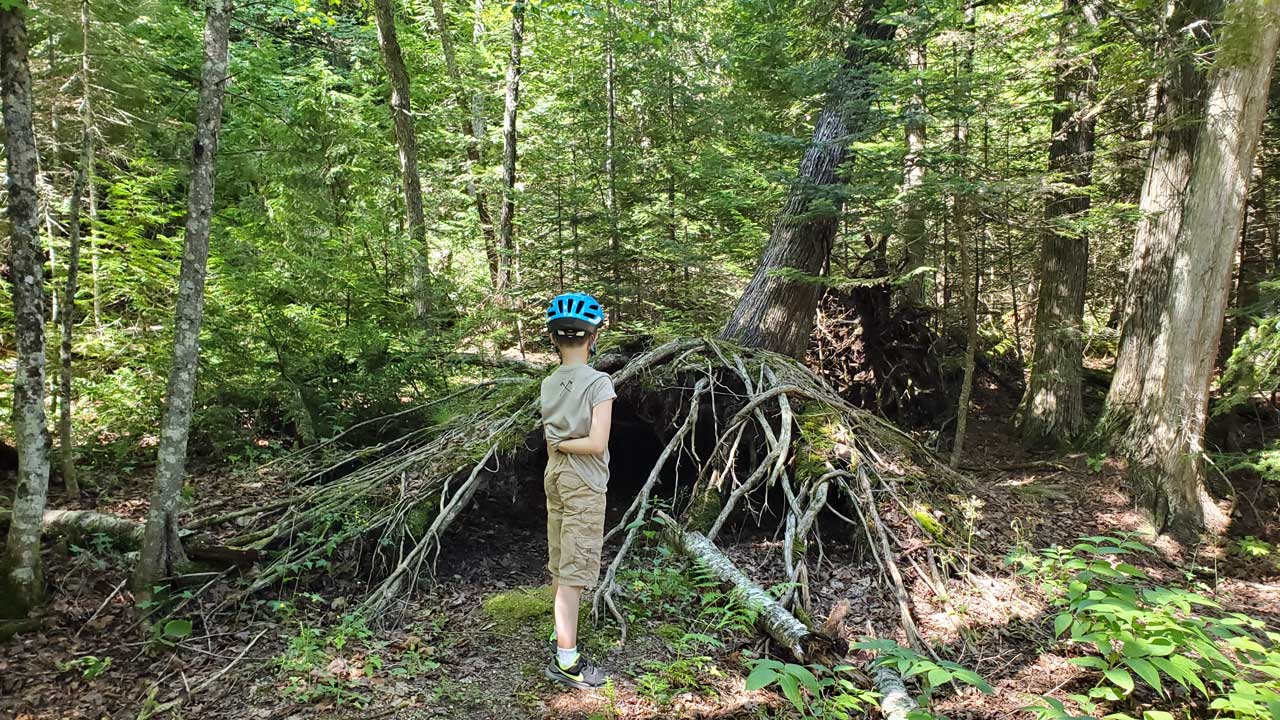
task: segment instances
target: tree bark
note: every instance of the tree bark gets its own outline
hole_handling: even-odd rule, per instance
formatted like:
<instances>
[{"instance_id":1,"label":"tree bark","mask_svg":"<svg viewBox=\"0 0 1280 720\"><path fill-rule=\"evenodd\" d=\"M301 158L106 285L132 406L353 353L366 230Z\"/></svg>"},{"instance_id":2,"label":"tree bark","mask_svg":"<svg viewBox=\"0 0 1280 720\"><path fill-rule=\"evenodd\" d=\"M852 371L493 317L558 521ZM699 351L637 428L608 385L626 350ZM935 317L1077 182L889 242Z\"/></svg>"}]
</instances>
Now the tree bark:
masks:
<instances>
[{"instance_id":1,"label":"tree bark","mask_svg":"<svg viewBox=\"0 0 1280 720\"><path fill-rule=\"evenodd\" d=\"M1225 518L1217 516L1215 505L1204 502L1203 437L1211 382L1219 344L1256 147L1266 109L1268 89L1280 39L1280 5L1236 0L1227 4L1206 100L1203 129L1197 136L1184 203L1164 211L1178 220L1166 300L1133 418L1122 444L1128 456L1130 480L1161 531L1168 531L1186 542L1196 539L1205 526L1205 511L1211 512L1211 529L1225 530Z\"/></svg>"},{"instance_id":2,"label":"tree bark","mask_svg":"<svg viewBox=\"0 0 1280 720\"><path fill-rule=\"evenodd\" d=\"M949 465L955 469L960 463L967 431L968 415L976 363L977 327L977 313L979 274L976 263L972 262L967 244L969 232L969 213L967 192L963 189L955 193L952 203L952 220L957 242L960 282L966 333L966 346L963 376L957 407L956 431ZM970 102L969 79L972 73L976 11L972 2L966 1L964 11L964 54L959 72L962 78L957 86L956 104L958 111L954 132L955 152L960 164L959 174L962 184L968 180L968 124L967 107Z\"/></svg>"},{"instance_id":3,"label":"tree bark","mask_svg":"<svg viewBox=\"0 0 1280 720\"><path fill-rule=\"evenodd\" d=\"M416 141L410 98L409 79L396 32L391 0L373 0L373 6L379 47L391 88L391 108L394 131L397 143L402 186L405 202L405 226L417 253L414 266L413 287L415 314L419 320L425 319L430 311L430 288L429 249L427 245L422 189L419 175Z\"/></svg>"},{"instance_id":4,"label":"tree bark","mask_svg":"<svg viewBox=\"0 0 1280 720\"><path fill-rule=\"evenodd\" d=\"M218 149L225 84L228 76L231 0L206 0L203 59L199 91L183 255L175 313L173 357L166 394L166 408L161 423L155 485L152 491L142 546L134 576L135 593L142 599L149 597L154 585L186 560L178 533L178 495L183 483L199 356L199 336L204 306L204 293L215 186L215 160Z\"/></svg>"},{"instance_id":5,"label":"tree bark","mask_svg":"<svg viewBox=\"0 0 1280 720\"><path fill-rule=\"evenodd\" d=\"M923 76L927 64L924 38L913 37L907 39L907 64L912 76L913 91L906 108L905 136L907 151L904 161L904 175L902 191L904 205L901 232L906 257L905 272L911 273L923 267L926 261L927 235L924 200L920 196L925 174L924 155L926 140L926 115ZM922 306L926 303L926 285L924 275L917 272L904 286L903 301L909 305Z\"/></svg>"},{"instance_id":6,"label":"tree bark","mask_svg":"<svg viewBox=\"0 0 1280 720\"><path fill-rule=\"evenodd\" d=\"M871 104L877 90L873 78L880 52L879 46L892 37L893 28L875 20L882 0L869 0L857 22L856 38L847 49L840 77L836 79L816 123L813 136L757 268L721 333L721 337L748 346L763 348L794 357L802 357L808 345L816 309L825 287L815 279L822 274L829 260L844 203L843 184L838 177L840 166L846 158L850 139L867 133L871 124Z\"/></svg>"},{"instance_id":7,"label":"tree bark","mask_svg":"<svg viewBox=\"0 0 1280 720\"><path fill-rule=\"evenodd\" d=\"M0 11L0 88L3 94L7 184L7 210L10 227L10 263L17 352L14 382L13 428L18 452L18 472L13 505L13 521L9 530L0 583L0 617L22 618L43 598L43 580L40 553L40 521L46 504L49 467L47 430L43 398L45 377L43 257L38 230L36 180L38 157L32 121L33 108L24 3Z\"/></svg>"},{"instance_id":8,"label":"tree bark","mask_svg":"<svg viewBox=\"0 0 1280 720\"><path fill-rule=\"evenodd\" d=\"M463 119L461 123L466 144L465 155L467 160L466 177L466 191L473 201L484 242L484 249L489 268L491 282L496 289L498 281L498 253L493 220L489 210L487 194L477 182L474 174L482 164L482 146L485 130L482 106L474 96L469 100L457 59L442 0L432 0L431 4L440 39L448 75L453 86L457 104L460 109L468 109L469 117Z\"/></svg>"},{"instance_id":9,"label":"tree bark","mask_svg":"<svg viewBox=\"0 0 1280 720\"><path fill-rule=\"evenodd\" d=\"M741 604L756 613L758 625L765 633L797 658L802 660L811 656L815 647L831 644L828 640L816 634L744 573L709 540L700 532L683 530L668 516L662 515L669 528L665 537L678 551L703 565L722 582L732 587Z\"/></svg>"},{"instance_id":10,"label":"tree bark","mask_svg":"<svg viewBox=\"0 0 1280 720\"><path fill-rule=\"evenodd\" d=\"M74 441L72 435L72 338L76 315L75 307L81 246L81 209L87 186L92 181L95 133L90 94L90 80L89 45L90 17L88 0L82 0L80 17L82 36L81 76L82 90L81 109L82 133L79 165L70 200L68 223L69 246L68 253L68 265L61 322L60 365L59 452L62 475L67 495L78 496L80 492L74 460Z\"/></svg>"},{"instance_id":11,"label":"tree bark","mask_svg":"<svg viewBox=\"0 0 1280 720\"><path fill-rule=\"evenodd\" d=\"M1151 364L1156 337L1162 322L1160 316L1168 296L1168 285L1175 243L1183 218L1181 210L1189 182L1193 154L1200 131L1205 79L1193 55L1202 49L1203 36L1181 30L1197 23L1205 24L1216 18L1220 0L1176 0L1160 54L1170 68L1170 74L1159 81L1153 91L1155 107L1152 144L1139 203L1141 217L1135 235L1125 295L1126 303L1113 378L1099 427L1102 433L1122 437L1141 394L1146 368Z\"/></svg>"},{"instance_id":12,"label":"tree bark","mask_svg":"<svg viewBox=\"0 0 1280 720\"><path fill-rule=\"evenodd\" d=\"M616 187L616 62L614 51L614 9L612 0L605 0L606 12L605 69L606 113L605 161L606 177L605 199L609 225L610 258L614 293L613 312L616 320L621 320L624 294L621 273L622 256L621 239L619 232Z\"/></svg>"},{"instance_id":13,"label":"tree bark","mask_svg":"<svg viewBox=\"0 0 1280 720\"><path fill-rule=\"evenodd\" d=\"M1058 76L1054 88L1054 110L1048 162L1051 186L1044 213L1032 365L1021 417L1023 442L1030 447L1068 442L1084 428L1082 388L1083 314L1089 256L1087 235L1070 227L1088 213L1091 204L1087 189L1091 183L1095 130L1094 100L1099 72L1091 50L1078 46L1089 11L1082 0L1064 0L1058 47Z\"/></svg>"},{"instance_id":14,"label":"tree bark","mask_svg":"<svg viewBox=\"0 0 1280 720\"><path fill-rule=\"evenodd\" d=\"M503 128L503 199L500 217L501 257L496 290L505 292L515 270L516 257L514 239L515 189L517 154L517 116L520 88L525 9L524 0L516 0L511 9L512 15L510 56L507 72Z\"/></svg>"}]
</instances>

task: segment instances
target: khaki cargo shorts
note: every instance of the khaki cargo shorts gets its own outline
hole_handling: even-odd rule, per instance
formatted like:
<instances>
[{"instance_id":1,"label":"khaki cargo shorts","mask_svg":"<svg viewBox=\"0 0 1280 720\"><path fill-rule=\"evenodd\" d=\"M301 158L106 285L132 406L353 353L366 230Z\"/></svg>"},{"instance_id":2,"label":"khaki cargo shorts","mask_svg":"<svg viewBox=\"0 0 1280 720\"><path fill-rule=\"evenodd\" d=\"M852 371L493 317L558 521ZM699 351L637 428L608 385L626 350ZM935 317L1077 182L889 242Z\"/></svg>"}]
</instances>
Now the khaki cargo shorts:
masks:
<instances>
[{"instance_id":1,"label":"khaki cargo shorts","mask_svg":"<svg viewBox=\"0 0 1280 720\"><path fill-rule=\"evenodd\" d=\"M574 587L593 587L598 581L600 573L606 503L606 494L593 489L565 462L558 463L550 462L544 474L544 486L547 501L548 569L559 584Z\"/></svg>"}]
</instances>

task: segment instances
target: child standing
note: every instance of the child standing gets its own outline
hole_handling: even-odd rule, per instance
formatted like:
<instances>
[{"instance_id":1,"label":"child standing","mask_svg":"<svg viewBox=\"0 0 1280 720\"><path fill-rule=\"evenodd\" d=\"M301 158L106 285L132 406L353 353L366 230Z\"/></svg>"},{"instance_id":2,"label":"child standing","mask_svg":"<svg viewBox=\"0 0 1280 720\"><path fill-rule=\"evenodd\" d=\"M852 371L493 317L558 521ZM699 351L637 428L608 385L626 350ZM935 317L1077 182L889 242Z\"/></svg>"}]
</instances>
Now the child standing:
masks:
<instances>
[{"instance_id":1,"label":"child standing","mask_svg":"<svg viewBox=\"0 0 1280 720\"><path fill-rule=\"evenodd\" d=\"M554 600L556 654L543 673L550 679L575 688L593 688L603 686L608 676L577 651L577 630L581 593L599 580L609 466L608 444L613 400L616 396L609 375L588 366L604 316L601 305L592 296L569 292L553 299L546 313L547 328L562 364L541 383L541 412L549 455L543 479L546 493L549 562Z\"/></svg>"}]
</instances>

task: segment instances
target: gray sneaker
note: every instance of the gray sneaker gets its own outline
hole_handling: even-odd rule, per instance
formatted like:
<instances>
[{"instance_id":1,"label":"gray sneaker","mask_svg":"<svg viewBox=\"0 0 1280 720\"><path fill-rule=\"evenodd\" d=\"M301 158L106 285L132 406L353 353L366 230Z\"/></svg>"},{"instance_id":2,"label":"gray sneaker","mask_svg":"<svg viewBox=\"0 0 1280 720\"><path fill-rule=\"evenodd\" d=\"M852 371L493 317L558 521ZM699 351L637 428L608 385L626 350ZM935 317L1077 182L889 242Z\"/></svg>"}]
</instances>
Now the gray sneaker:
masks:
<instances>
[{"instance_id":1,"label":"gray sneaker","mask_svg":"<svg viewBox=\"0 0 1280 720\"><path fill-rule=\"evenodd\" d=\"M561 668L558 661L554 657L544 670L544 674L547 678L564 685L579 689L594 689L603 686L609 679L608 675L600 668L590 663L584 655L580 654L578 658L573 665L567 668Z\"/></svg>"}]
</instances>

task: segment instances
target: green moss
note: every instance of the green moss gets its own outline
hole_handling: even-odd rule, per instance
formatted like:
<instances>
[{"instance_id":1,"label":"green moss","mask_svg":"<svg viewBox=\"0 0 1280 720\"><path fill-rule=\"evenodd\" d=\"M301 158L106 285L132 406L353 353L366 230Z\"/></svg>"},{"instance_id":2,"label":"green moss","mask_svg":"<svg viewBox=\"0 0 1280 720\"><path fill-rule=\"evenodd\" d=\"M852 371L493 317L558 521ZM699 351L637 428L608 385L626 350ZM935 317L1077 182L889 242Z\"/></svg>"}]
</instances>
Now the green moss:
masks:
<instances>
[{"instance_id":1,"label":"green moss","mask_svg":"<svg viewBox=\"0 0 1280 720\"><path fill-rule=\"evenodd\" d=\"M483 610L495 623L500 632L510 633L523 629L535 629L549 635L552 625L552 609L553 601L550 586L524 587L491 596L484 601Z\"/></svg>"},{"instance_id":2,"label":"green moss","mask_svg":"<svg viewBox=\"0 0 1280 720\"><path fill-rule=\"evenodd\" d=\"M435 520L437 507L434 501L425 501L416 505L405 514L404 529L409 536L416 538L421 538L431 524Z\"/></svg>"},{"instance_id":3,"label":"green moss","mask_svg":"<svg viewBox=\"0 0 1280 720\"><path fill-rule=\"evenodd\" d=\"M912 516L920 527L937 540L942 541L944 538L944 528L931 513L927 505L920 504L916 504L909 510Z\"/></svg>"},{"instance_id":4,"label":"green moss","mask_svg":"<svg viewBox=\"0 0 1280 720\"><path fill-rule=\"evenodd\" d=\"M705 532L710 529L722 510L722 501L718 489L709 486L694 500L686 513L686 527L691 530Z\"/></svg>"},{"instance_id":5,"label":"green moss","mask_svg":"<svg viewBox=\"0 0 1280 720\"><path fill-rule=\"evenodd\" d=\"M800 441L795 457L797 480L816 479L826 472L826 463L831 457L839 443L840 419L839 413L826 409L796 415L796 423L799 429Z\"/></svg>"},{"instance_id":6,"label":"green moss","mask_svg":"<svg viewBox=\"0 0 1280 720\"><path fill-rule=\"evenodd\" d=\"M678 625L667 623L658 626L654 631L655 635L668 641L675 642L684 637L686 633L686 629Z\"/></svg>"}]
</instances>

